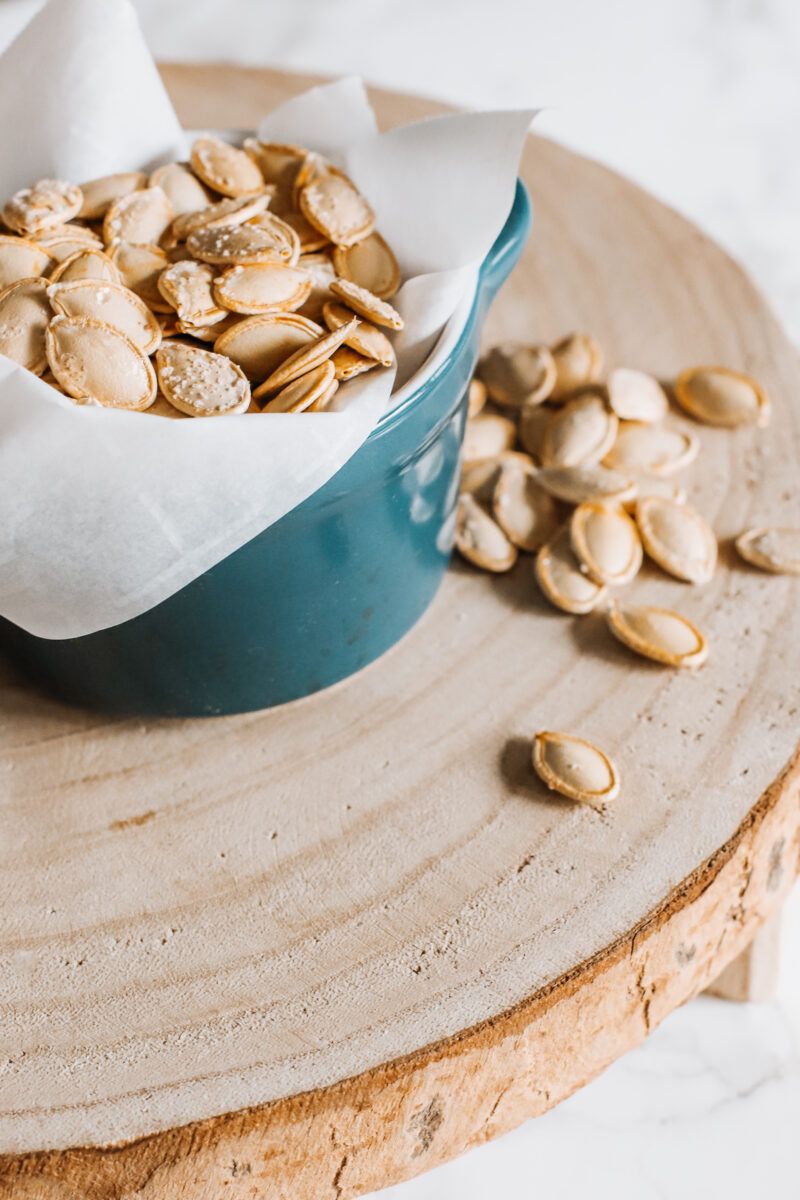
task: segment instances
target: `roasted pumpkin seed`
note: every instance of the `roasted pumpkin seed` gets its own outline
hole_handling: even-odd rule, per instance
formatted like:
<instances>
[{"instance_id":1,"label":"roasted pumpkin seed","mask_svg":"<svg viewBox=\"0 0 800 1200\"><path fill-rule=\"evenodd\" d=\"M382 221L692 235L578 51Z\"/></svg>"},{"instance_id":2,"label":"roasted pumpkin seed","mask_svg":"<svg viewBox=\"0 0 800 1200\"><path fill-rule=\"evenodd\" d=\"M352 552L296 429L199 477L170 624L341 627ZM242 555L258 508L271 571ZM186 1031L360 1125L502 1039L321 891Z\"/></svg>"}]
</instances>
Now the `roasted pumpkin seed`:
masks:
<instances>
[{"instance_id":1,"label":"roasted pumpkin seed","mask_svg":"<svg viewBox=\"0 0 800 1200\"><path fill-rule=\"evenodd\" d=\"M743 425L766 426L770 415L770 402L767 394L762 386L746 374L723 367L697 367L682 372L676 381L674 389L676 399L683 409L696 419L708 424L731 428Z\"/></svg>"},{"instance_id":2,"label":"roasted pumpkin seed","mask_svg":"<svg viewBox=\"0 0 800 1200\"><path fill-rule=\"evenodd\" d=\"M598 463L610 449L617 435L618 419L608 408L601 394L584 394L570 401L551 417L544 431L541 453L541 460L544 467L571 467Z\"/></svg>"},{"instance_id":3,"label":"roasted pumpkin seed","mask_svg":"<svg viewBox=\"0 0 800 1200\"><path fill-rule=\"evenodd\" d=\"M78 250L56 265L50 276L51 283L65 282L74 282L82 280L100 280L118 284L122 282L118 271L114 263L104 252L92 247Z\"/></svg>"},{"instance_id":4,"label":"roasted pumpkin seed","mask_svg":"<svg viewBox=\"0 0 800 1200\"><path fill-rule=\"evenodd\" d=\"M483 381L492 400L499 405L516 409L540 404L551 394L556 378L556 368L552 355L546 347L514 342L508 342L493 347L479 364L479 376Z\"/></svg>"},{"instance_id":5,"label":"roasted pumpkin seed","mask_svg":"<svg viewBox=\"0 0 800 1200\"><path fill-rule=\"evenodd\" d=\"M187 163L171 162L155 170L149 177L149 186L156 186L161 188L167 196L173 216L173 220L190 213L195 213L206 208L213 203L213 195L191 170Z\"/></svg>"},{"instance_id":6,"label":"roasted pumpkin seed","mask_svg":"<svg viewBox=\"0 0 800 1200\"><path fill-rule=\"evenodd\" d=\"M518 550L503 531L470 494L464 493L459 496L456 519L455 546L464 558L482 569L496 573L508 571L517 560Z\"/></svg>"},{"instance_id":7,"label":"roasted pumpkin seed","mask_svg":"<svg viewBox=\"0 0 800 1200\"><path fill-rule=\"evenodd\" d=\"M571 799L600 811L619 794L619 775L611 760L597 747L583 739L557 732L539 731L533 739L532 758L534 769L547 787Z\"/></svg>"},{"instance_id":8,"label":"roasted pumpkin seed","mask_svg":"<svg viewBox=\"0 0 800 1200\"><path fill-rule=\"evenodd\" d=\"M47 365L46 342L46 331L52 314L48 294L49 283L46 279L30 278L13 283L0 294L0 353L37 375L41 375Z\"/></svg>"},{"instance_id":9,"label":"roasted pumpkin seed","mask_svg":"<svg viewBox=\"0 0 800 1200\"><path fill-rule=\"evenodd\" d=\"M553 536L558 524L557 506L552 496L540 488L536 480L536 469L520 457L508 455L503 460L493 499L494 518L509 538L519 549L534 553Z\"/></svg>"},{"instance_id":10,"label":"roasted pumpkin seed","mask_svg":"<svg viewBox=\"0 0 800 1200\"><path fill-rule=\"evenodd\" d=\"M79 218L86 220L97 220L103 218L111 205L131 192L144 189L148 182L146 174L142 172L127 172L109 175L91 180L81 185L82 204L78 214Z\"/></svg>"},{"instance_id":11,"label":"roasted pumpkin seed","mask_svg":"<svg viewBox=\"0 0 800 1200\"><path fill-rule=\"evenodd\" d=\"M264 179L258 166L246 152L215 137L207 136L196 139L191 149L191 166L198 178L209 187L225 196L237 197L257 192L264 188Z\"/></svg>"},{"instance_id":12,"label":"roasted pumpkin seed","mask_svg":"<svg viewBox=\"0 0 800 1200\"><path fill-rule=\"evenodd\" d=\"M161 346L156 355L158 380L162 393L173 407L186 414L197 417L237 414L246 411L250 403L250 386L242 370L227 358L199 348L177 342L170 342Z\"/></svg>"},{"instance_id":13,"label":"roasted pumpkin seed","mask_svg":"<svg viewBox=\"0 0 800 1200\"><path fill-rule=\"evenodd\" d=\"M0 235L0 291L21 280L44 276L54 264L54 260L43 247L30 240L16 236Z\"/></svg>"},{"instance_id":14,"label":"roasted pumpkin seed","mask_svg":"<svg viewBox=\"0 0 800 1200\"><path fill-rule=\"evenodd\" d=\"M351 182L339 174L327 174L312 180L299 192L299 208L310 224L336 245L348 247L365 238L372 232L375 216L369 204Z\"/></svg>"},{"instance_id":15,"label":"roasted pumpkin seed","mask_svg":"<svg viewBox=\"0 0 800 1200\"><path fill-rule=\"evenodd\" d=\"M337 245L333 251L333 262L337 273L340 277L357 285L381 299L390 299L397 291L401 283L401 273L394 253L379 233L373 232L366 237L350 246Z\"/></svg>"},{"instance_id":16,"label":"roasted pumpkin seed","mask_svg":"<svg viewBox=\"0 0 800 1200\"><path fill-rule=\"evenodd\" d=\"M668 409L667 397L659 382L652 376L642 371L628 368L617 368L608 375L606 386L609 406L619 419L648 423L661 421L666 416Z\"/></svg>"},{"instance_id":17,"label":"roasted pumpkin seed","mask_svg":"<svg viewBox=\"0 0 800 1200\"><path fill-rule=\"evenodd\" d=\"M386 301L379 298L364 288L345 279L336 279L330 285L331 293L341 300L358 315L375 324L396 330L404 328L404 321L398 312Z\"/></svg>"},{"instance_id":18,"label":"roasted pumpkin seed","mask_svg":"<svg viewBox=\"0 0 800 1200\"><path fill-rule=\"evenodd\" d=\"M591 579L581 566L571 546L569 528L564 526L552 540L540 549L535 560L535 574L541 590L548 600L563 611L573 614L584 614L590 612L607 598L607 588Z\"/></svg>"},{"instance_id":19,"label":"roasted pumpkin seed","mask_svg":"<svg viewBox=\"0 0 800 1200\"><path fill-rule=\"evenodd\" d=\"M137 295L122 285L101 280L85 279L72 282L55 283L48 288L47 293L55 313L68 317L85 317L110 326L126 336L144 355L151 355L161 342L161 330L158 320Z\"/></svg>"},{"instance_id":20,"label":"roasted pumpkin seed","mask_svg":"<svg viewBox=\"0 0 800 1200\"><path fill-rule=\"evenodd\" d=\"M611 606L607 614L607 619L610 630L618 640L637 653L662 664L676 667L697 668L707 659L708 649L706 641L699 629L679 613L654 606L634 605L617 602Z\"/></svg>"},{"instance_id":21,"label":"roasted pumpkin seed","mask_svg":"<svg viewBox=\"0 0 800 1200\"><path fill-rule=\"evenodd\" d=\"M513 421L498 414L482 412L477 417L467 420L463 446L463 462L468 464L480 459L493 457L513 448L516 440L516 427Z\"/></svg>"},{"instance_id":22,"label":"roasted pumpkin seed","mask_svg":"<svg viewBox=\"0 0 800 1200\"><path fill-rule=\"evenodd\" d=\"M570 538L572 549L587 573L595 582L612 586L621 586L630 582L639 571L643 557L642 545L635 524L622 508L616 505L587 502L575 508L570 521Z\"/></svg>"},{"instance_id":23,"label":"roasted pumpkin seed","mask_svg":"<svg viewBox=\"0 0 800 1200\"><path fill-rule=\"evenodd\" d=\"M694 435L679 429L636 422L621 422L615 443L603 458L604 464L612 469L666 476L672 475L696 459L701 444Z\"/></svg>"},{"instance_id":24,"label":"roasted pumpkin seed","mask_svg":"<svg viewBox=\"0 0 800 1200\"><path fill-rule=\"evenodd\" d=\"M670 499L651 495L636 501L636 520L645 549L650 557L669 573L680 579L697 584L707 583L713 576L717 559L717 542L712 530L696 510L687 504L679 504Z\"/></svg>"},{"instance_id":25,"label":"roasted pumpkin seed","mask_svg":"<svg viewBox=\"0 0 800 1200\"><path fill-rule=\"evenodd\" d=\"M171 224L172 211L165 193L160 187L148 187L126 194L111 204L106 213L103 224L103 236L107 246L119 241L137 244L157 244Z\"/></svg>"},{"instance_id":26,"label":"roasted pumpkin seed","mask_svg":"<svg viewBox=\"0 0 800 1200\"><path fill-rule=\"evenodd\" d=\"M281 363L253 393L254 399L259 400L261 397L285 388L290 383L321 365L343 344L351 330L351 325L344 325L337 329L326 333L306 346L300 348ZM331 367L331 374L328 384L333 380L335 368Z\"/></svg>"},{"instance_id":27,"label":"roasted pumpkin seed","mask_svg":"<svg viewBox=\"0 0 800 1200\"><path fill-rule=\"evenodd\" d=\"M80 211L83 201L83 195L79 187L59 179L42 179L31 187L19 190L5 205L0 215L8 228L19 234L36 238L55 227L72 220Z\"/></svg>"},{"instance_id":28,"label":"roasted pumpkin seed","mask_svg":"<svg viewBox=\"0 0 800 1200\"><path fill-rule=\"evenodd\" d=\"M326 396L331 386L335 381L335 368L329 358L292 381L275 394L263 407L262 413L284 413L301 412L309 409ZM254 399L259 399L256 391Z\"/></svg>"},{"instance_id":29,"label":"roasted pumpkin seed","mask_svg":"<svg viewBox=\"0 0 800 1200\"><path fill-rule=\"evenodd\" d=\"M537 477L540 485L557 498L571 504L578 504L588 501L602 501L622 503L632 499L636 494L636 485L631 477L596 464L585 466L562 468L547 468L540 470Z\"/></svg>"},{"instance_id":30,"label":"roasted pumpkin seed","mask_svg":"<svg viewBox=\"0 0 800 1200\"><path fill-rule=\"evenodd\" d=\"M321 326L297 314L277 313L260 315L239 320L216 339L214 346L214 352L224 354L240 366L251 381L264 380L287 358L322 335Z\"/></svg>"},{"instance_id":31,"label":"roasted pumpkin seed","mask_svg":"<svg viewBox=\"0 0 800 1200\"><path fill-rule=\"evenodd\" d=\"M301 306L311 293L312 278L305 270L280 263L269 263L250 266L235 266L228 269L214 283L214 294L219 304L228 310L244 314L251 314L282 311L294 311Z\"/></svg>"},{"instance_id":32,"label":"roasted pumpkin seed","mask_svg":"<svg viewBox=\"0 0 800 1200\"><path fill-rule=\"evenodd\" d=\"M106 324L87 317L58 316L52 318L46 335L47 357L51 370L63 389L78 401L93 400L103 406L141 412L152 404L157 390L156 377L149 358L124 334Z\"/></svg>"},{"instance_id":33,"label":"roasted pumpkin seed","mask_svg":"<svg viewBox=\"0 0 800 1200\"><path fill-rule=\"evenodd\" d=\"M787 527L765 527L746 530L735 540L736 549L743 559L762 570L778 574L800 575L800 529Z\"/></svg>"},{"instance_id":34,"label":"roasted pumpkin seed","mask_svg":"<svg viewBox=\"0 0 800 1200\"><path fill-rule=\"evenodd\" d=\"M579 389L598 380L602 371L603 363L603 355L599 346L589 334L573 333L555 344L551 349L556 371L556 377L550 395L552 400L563 400Z\"/></svg>"}]
</instances>

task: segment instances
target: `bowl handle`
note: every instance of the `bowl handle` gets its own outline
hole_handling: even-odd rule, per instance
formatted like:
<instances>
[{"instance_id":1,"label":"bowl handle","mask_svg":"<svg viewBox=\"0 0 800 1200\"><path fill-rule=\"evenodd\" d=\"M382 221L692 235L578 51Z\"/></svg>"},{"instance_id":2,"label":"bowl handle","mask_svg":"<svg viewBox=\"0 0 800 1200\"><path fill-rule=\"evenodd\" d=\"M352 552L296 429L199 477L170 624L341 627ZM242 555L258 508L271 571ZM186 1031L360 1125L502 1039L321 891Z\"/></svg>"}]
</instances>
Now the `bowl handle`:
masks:
<instances>
[{"instance_id":1,"label":"bowl handle","mask_svg":"<svg viewBox=\"0 0 800 1200\"><path fill-rule=\"evenodd\" d=\"M521 180L517 179L514 201L505 223L481 266L479 283L481 319L491 304L497 292L520 258L532 226L532 207L528 193Z\"/></svg>"}]
</instances>

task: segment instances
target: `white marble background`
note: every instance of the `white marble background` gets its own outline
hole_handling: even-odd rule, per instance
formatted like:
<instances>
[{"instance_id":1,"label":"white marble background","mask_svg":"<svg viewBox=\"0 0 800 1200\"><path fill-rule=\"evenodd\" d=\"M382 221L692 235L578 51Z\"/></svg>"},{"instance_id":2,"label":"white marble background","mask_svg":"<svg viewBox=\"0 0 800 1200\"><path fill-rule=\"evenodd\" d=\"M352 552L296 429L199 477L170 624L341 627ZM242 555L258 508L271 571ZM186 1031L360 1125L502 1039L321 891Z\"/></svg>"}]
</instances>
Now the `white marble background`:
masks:
<instances>
[{"instance_id":1,"label":"white marble background","mask_svg":"<svg viewBox=\"0 0 800 1200\"><path fill-rule=\"evenodd\" d=\"M234 61L329 73L356 72L377 83L475 106L546 105L538 129L621 170L694 219L746 264L794 337L800 343L800 2L794 0L458 0L135 0L154 53L166 59ZM795 1144L800 1123L800 894L796 890L786 931L783 977L778 999L770 1005L740 1006L702 997L673 1015L642 1046L552 1113L437 1171L384 1193L388 1200L522 1200L537 1195L552 1200L702 1200L800 1196ZM38 0L0 0L0 46L39 5Z\"/></svg>"}]
</instances>

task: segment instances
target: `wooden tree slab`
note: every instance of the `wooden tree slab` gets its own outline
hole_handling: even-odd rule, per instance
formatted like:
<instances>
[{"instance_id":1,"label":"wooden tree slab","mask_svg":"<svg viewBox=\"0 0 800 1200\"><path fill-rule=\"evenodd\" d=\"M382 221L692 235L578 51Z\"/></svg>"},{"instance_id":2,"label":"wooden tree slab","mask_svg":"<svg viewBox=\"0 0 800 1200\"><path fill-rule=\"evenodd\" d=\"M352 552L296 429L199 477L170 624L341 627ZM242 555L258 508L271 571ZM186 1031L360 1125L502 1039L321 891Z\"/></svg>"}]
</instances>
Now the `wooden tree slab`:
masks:
<instances>
[{"instance_id":1,"label":"wooden tree slab","mask_svg":"<svg viewBox=\"0 0 800 1200\"><path fill-rule=\"evenodd\" d=\"M800 834L800 608L797 580L762 576L735 561L728 540L747 523L797 516L800 371L795 353L741 270L691 225L621 178L544 140L531 139L522 165L537 211L531 246L492 314L485 337L550 339L584 325L604 343L610 359L670 376L687 363L719 362L751 370L772 392L775 419L765 432L701 430L703 458L689 480L692 496L722 538L722 565L712 584L695 590L649 572L635 585L638 596L676 604L708 631L712 659L696 676L677 675L635 659L607 637L601 617L567 618L546 607L536 593L528 559L500 581L455 566L428 616L392 653L343 686L276 711L214 721L154 722L104 719L43 701L7 672L0 679L0 798L2 802L2 1048L0 1070L0 1195L61 1200L351 1197L427 1169L551 1107L640 1040L669 1012L703 987L741 950L784 897L797 869ZM625 788L606 817L545 794L529 768L529 738L536 727L564 728L594 739L619 761ZM173 66L164 73L186 124L243 127L308 81L267 72ZM402 122L433 109L423 101L375 93L382 122Z\"/></svg>"}]
</instances>

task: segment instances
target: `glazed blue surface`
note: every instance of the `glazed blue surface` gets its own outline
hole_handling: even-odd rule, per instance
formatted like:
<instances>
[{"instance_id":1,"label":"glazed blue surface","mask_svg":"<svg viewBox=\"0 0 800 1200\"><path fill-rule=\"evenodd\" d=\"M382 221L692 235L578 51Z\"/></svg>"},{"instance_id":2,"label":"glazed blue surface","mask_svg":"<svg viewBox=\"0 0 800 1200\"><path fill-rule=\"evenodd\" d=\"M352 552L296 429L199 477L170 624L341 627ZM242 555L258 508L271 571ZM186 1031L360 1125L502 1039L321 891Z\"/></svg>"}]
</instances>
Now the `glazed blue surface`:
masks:
<instances>
[{"instance_id":1,"label":"glazed blue surface","mask_svg":"<svg viewBox=\"0 0 800 1200\"><path fill-rule=\"evenodd\" d=\"M409 630L432 601L448 564L469 383L477 357L481 326L490 303L522 252L531 224L530 202L521 182L504 227L482 265L474 304L458 341L440 367L400 407L386 415L355 455L323 488L268 529L154 609L115 627L75 639L49 640L35 637L4 620L0 624L0 645L34 683L73 702L104 710L155 716L191 716L229 714L272 706L309 694L347 677L382 654Z\"/></svg>"}]
</instances>

